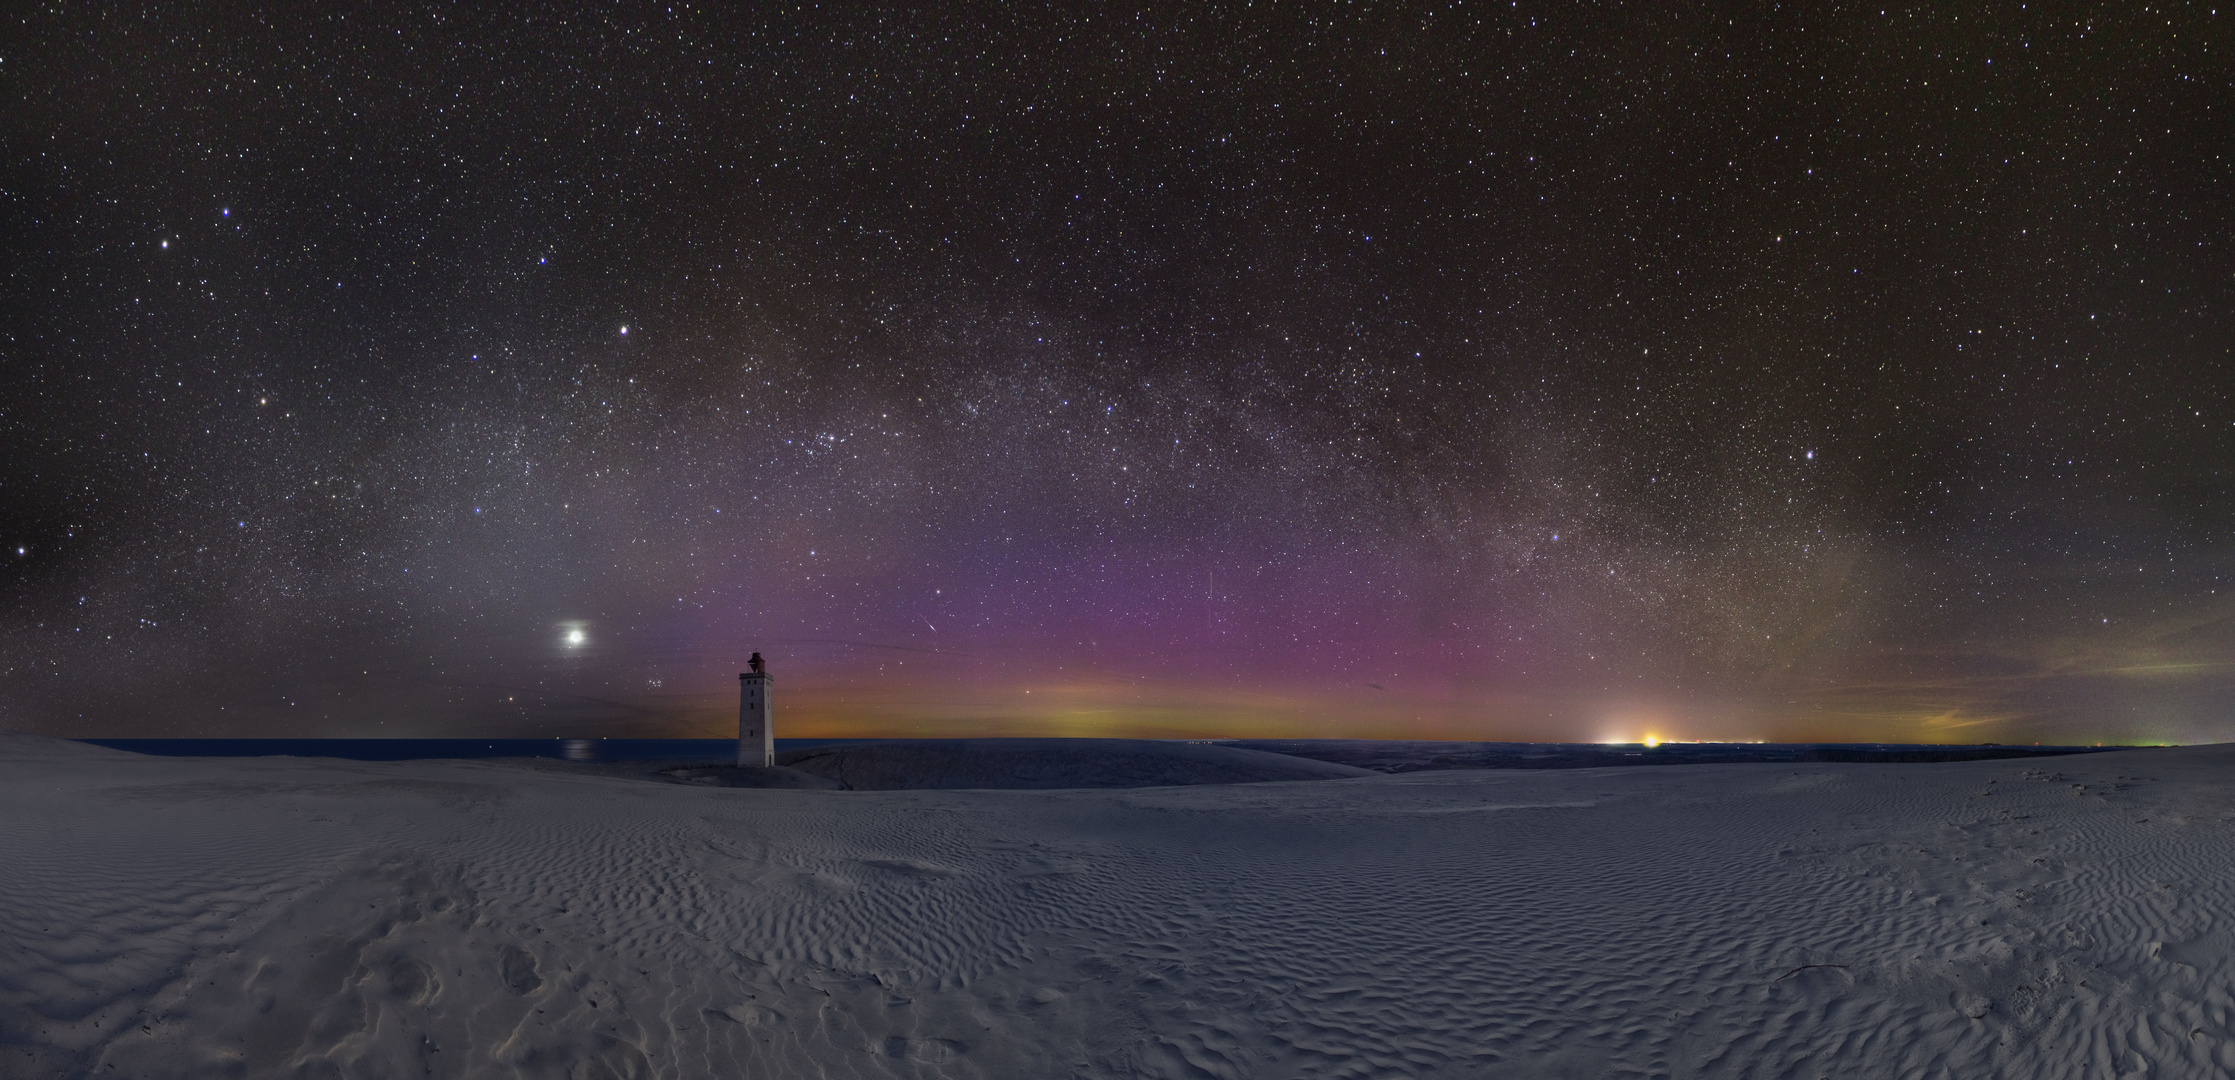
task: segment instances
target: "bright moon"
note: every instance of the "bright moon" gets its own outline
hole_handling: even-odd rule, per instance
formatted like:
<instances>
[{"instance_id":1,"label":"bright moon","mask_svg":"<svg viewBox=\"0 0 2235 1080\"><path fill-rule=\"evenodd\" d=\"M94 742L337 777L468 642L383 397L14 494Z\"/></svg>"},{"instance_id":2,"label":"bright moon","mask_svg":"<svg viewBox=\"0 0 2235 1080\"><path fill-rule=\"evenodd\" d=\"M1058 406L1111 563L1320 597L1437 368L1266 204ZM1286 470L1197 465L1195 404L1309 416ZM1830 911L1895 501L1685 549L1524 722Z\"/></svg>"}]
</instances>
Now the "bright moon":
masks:
<instances>
[{"instance_id":1,"label":"bright moon","mask_svg":"<svg viewBox=\"0 0 2235 1080\"><path fill-rule=\"evenodd\" d=\"M583 631L579 629L568 630L566 640L569 645L579 645L583 643L585 639L585 635Z\"/></svg>"}]
</instances>

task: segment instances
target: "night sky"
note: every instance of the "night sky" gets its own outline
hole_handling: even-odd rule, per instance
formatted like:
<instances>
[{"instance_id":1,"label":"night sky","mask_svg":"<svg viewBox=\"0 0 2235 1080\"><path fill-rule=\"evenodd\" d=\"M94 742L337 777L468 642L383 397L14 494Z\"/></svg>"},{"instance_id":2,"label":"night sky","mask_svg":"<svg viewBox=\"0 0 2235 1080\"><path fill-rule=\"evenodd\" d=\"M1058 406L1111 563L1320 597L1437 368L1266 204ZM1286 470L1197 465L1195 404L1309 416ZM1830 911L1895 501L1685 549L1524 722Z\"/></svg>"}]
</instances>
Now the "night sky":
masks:
<instances>
[{"instance_id":1,"label":"night sky","mask_svg":"<svg viewBox=\"0 0 2235 1080\"><path fill-rule=\"evenodd\" d=\"M782 735L1060 735L2083 742L2235 740L2234 14L2203 5L1718 6L1517 4L898 9L359 5L39 5L0 30L0 727L78 736L718 736L734 732L737 675L752 650L770 658Z\"/></svg>"}]
</instances>

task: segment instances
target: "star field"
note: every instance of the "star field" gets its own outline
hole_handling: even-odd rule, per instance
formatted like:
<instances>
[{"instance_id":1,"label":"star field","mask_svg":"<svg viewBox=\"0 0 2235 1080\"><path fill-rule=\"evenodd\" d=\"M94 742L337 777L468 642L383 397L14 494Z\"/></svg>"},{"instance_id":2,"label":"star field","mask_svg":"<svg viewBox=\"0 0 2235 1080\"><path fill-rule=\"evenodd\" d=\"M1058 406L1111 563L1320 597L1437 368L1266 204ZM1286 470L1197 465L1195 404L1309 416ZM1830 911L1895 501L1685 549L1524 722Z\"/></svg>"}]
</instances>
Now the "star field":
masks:
<instances>
[{"instance_id":1,"label":"star field","mask_svg":"<svg viewBox=\"0 0 2235 1080\"><path fill-rule=\"evenodd\" d=\"M749 652L769 655L787 734L1039 734L2194 742L2229 738L2234 566L2229 17L2204 4L2058 12L2014 4L1725 10L1503 4L1011 9L370 7L337 12L41 7L17 15L0 50L5 153L0 359L0 726L70 735L721 735Z\"/></svg>"}]
</instances>

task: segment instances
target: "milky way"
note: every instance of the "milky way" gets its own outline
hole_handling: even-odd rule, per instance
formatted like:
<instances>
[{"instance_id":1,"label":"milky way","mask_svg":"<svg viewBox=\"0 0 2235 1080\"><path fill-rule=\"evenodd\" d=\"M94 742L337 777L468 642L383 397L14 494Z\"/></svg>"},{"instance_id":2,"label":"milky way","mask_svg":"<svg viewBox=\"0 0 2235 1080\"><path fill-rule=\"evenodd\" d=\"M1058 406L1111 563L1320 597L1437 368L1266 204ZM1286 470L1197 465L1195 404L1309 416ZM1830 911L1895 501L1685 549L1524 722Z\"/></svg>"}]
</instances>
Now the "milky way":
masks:
<instances>
[{"instance_id":1,"label":"milky way","mask_svg":"<svg viewBox=\"0 0 2235 1080\"><path fill-rule=\"evenodd\" d=\"M0 726L76 735L721 735L748 652L769 656L785 732L2193 742L2231 737L2231 526L2229 18L2202 7L2075 18L2011 6L1726 15L1518 4L1329 13L1317 7L737 13L686 7L495 12L383 5L341 13L98 9L27 12L4 46L5 229Z\"/></svg>"}]
</instances>

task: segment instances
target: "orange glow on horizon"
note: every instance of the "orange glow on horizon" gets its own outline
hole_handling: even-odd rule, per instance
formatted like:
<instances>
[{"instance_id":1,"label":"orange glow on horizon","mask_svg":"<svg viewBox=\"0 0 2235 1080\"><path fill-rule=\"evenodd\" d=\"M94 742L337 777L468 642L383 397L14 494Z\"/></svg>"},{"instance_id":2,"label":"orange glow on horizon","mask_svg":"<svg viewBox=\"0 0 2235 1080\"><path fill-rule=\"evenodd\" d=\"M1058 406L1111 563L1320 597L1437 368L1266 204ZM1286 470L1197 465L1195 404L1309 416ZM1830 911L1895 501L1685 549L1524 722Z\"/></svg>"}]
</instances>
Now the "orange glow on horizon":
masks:
<instances>
[{"instance_id":1,"label":"orange glow on horizon","mask_svg":"<svg viewBox=\"0 0 2235 1080\"><path fill-rule=\"evenodd\" d=\"M1097 669L1077 662L1034 670L968 658L867 665L797 664L780 667L776 689L777 727L781 738L918 738L1041 737L1314 739L1323 738L1631 744L1654 748L1676 743L1849 742L1952 744L2097 741L2098 732L2062 740L2022 729L2025 716L1953 687L1927 683L1779 687L1748 694L1633 692L1614 699L1589 691L1511 690L1479 680L1414 675L1369 682L1350 674L1306 672L1285 678L1208 677L1194 673ZM724 677L718 692L669 692L628 701L635 718L610 717L537 734L726 738L736 729L735 691ZM676 673L668 685L711 683Z\"/></svg>"}]
</instances>

